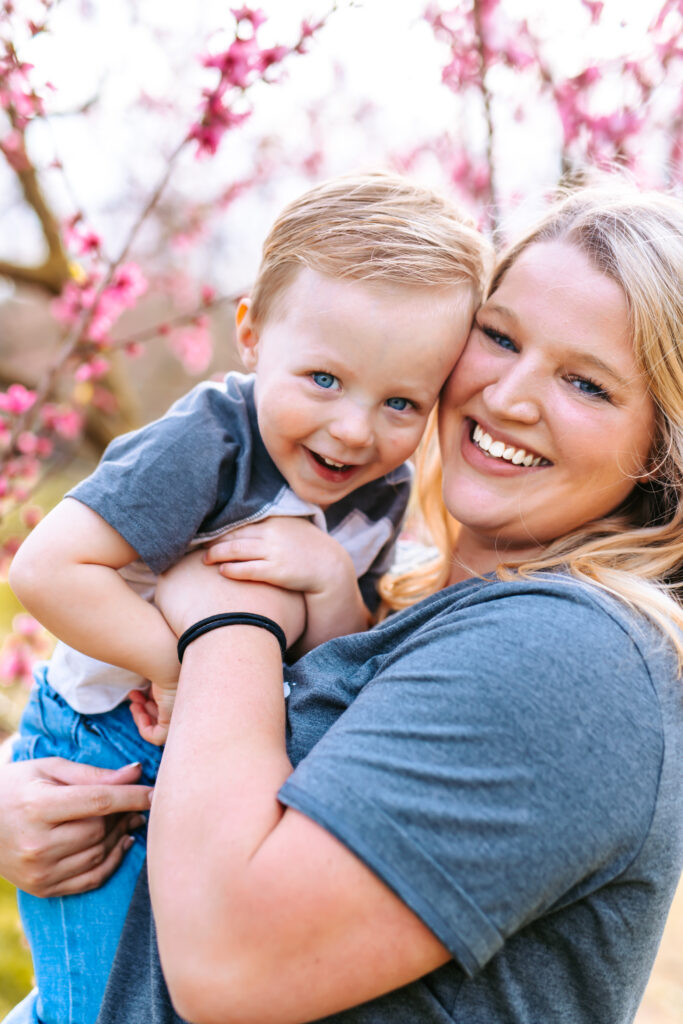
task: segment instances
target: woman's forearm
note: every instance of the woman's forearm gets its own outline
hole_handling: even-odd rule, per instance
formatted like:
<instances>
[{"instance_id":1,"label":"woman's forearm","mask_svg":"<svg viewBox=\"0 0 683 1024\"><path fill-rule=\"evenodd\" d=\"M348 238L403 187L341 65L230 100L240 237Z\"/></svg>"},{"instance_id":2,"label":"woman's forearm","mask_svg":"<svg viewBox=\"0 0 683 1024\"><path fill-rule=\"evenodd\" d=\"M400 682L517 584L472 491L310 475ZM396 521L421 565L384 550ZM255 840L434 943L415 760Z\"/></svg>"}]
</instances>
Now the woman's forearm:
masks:
<instances>
[{"instance_id":1,"label":"woman's forearm","mask_svg":"<svg viewBox=\"0 0 683 1024\"><path fill-rule=\"evenodd\" d=\"M155 792L149 839L150 886L158 931L160 953L173 999L180 1012L195 1015L199 1004L211 1016L214 1001L218 1012L223 998L217 976L234 998L249 973L249 958L253 955L254 917L249 876L253 855L279 822L283 812L275 794L291 770L286 750L280 650L276 640L262 629L237 626L214 631L195 641L186 652L171 730ZM230 984L230 972L241 979L238 987Z\"/></svg>"}]
</instances>

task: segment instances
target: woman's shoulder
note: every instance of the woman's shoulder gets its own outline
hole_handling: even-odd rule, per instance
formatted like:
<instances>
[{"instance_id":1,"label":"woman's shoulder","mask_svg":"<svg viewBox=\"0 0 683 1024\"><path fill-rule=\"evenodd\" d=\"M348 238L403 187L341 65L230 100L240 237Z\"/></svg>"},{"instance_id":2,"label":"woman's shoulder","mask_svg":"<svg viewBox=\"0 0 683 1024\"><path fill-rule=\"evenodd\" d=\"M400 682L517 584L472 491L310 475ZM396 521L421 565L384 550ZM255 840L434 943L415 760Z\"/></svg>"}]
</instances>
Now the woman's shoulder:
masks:
<instances>
[{"instance_id":1,"label":"woman's shoulder","mask_svg":"<svg viewBox=\"0 0 683 1024\"><path fill-rule=\"evenodd\" d=\"M514 680L518 691L526 686L532 691L557 689L583 700L589 691L595 699L611 704L628 703L635 706L654 724L663 702L681 704L681 682L672 644L648 618L607 593L564 574L547 572L525 578L516 576L506 580L490 577L453 585L429 599L400 636L402 650L413 647L433 663L456 664L481 678Z\"/></svg>"},{"instance_id":2,"label":"woman's shoulder","mask_svg":"<svg viewBox=\"0 0 683 1024\"><path fill-rule=\"evenodd\" d=\"M540 572L526 577L513 575L508 579L488 577L452 587L443 592L443 614L456 616L469 613L493 616L516 621L526 628L522 636L528 640L530 630L545 629L547 637L562 645L576 641L578 634L584 647L597 643L611 642L635 647L645 662L664 660L675 664L674 654L669 641L649 618L622 600L595 585L581 581L566 573L554 572Z\"/></svg>"}]
</instances>

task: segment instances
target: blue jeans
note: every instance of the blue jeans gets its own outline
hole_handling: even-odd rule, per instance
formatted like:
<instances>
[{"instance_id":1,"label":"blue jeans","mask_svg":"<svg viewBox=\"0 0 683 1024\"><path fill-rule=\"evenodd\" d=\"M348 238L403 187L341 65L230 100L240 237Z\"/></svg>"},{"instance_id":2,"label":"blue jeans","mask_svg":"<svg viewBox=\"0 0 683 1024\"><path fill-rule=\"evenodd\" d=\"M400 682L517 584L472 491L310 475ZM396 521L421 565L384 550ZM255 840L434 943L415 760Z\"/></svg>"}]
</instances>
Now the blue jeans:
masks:
<instances>
[{"instance_id":1,"label":"blue jeans","mask_svg":"<svg viewBox=\"0 0 683 1024\"><path fill-rule=\"evenodd\" d=\"M37 1018L43 1024L93 1024L97 1015L133 890L146 854L145 828L136 831L136 841L117 870L100 888L86 893L62 897L38 898L23 892L18 893L20 915L31 949L38 992L37 1003L26 1007L26 1015L17 1020L33 1021ZM46 678L47 666L41 666L20 724L19 735L14 744L13 757L15 761L55 756L108 768L117 768L135 761L142 763L142 783L152 784L156 778L162 750L144 741L138 733L126 702L108 713L87 716L76 712L49 685Z\"/></svg>"}]
</instances>

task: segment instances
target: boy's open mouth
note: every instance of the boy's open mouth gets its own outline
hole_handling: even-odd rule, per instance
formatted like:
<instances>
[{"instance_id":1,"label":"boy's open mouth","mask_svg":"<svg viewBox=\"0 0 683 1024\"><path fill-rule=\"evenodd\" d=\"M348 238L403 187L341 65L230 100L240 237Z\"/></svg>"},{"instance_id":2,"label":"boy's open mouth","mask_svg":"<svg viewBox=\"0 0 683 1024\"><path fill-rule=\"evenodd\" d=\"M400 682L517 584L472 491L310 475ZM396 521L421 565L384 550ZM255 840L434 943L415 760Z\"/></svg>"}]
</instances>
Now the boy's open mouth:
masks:
<instances>
[{"instance_id":1,"label":"boy's open mouth","mask_svg":"<svg viewBox=\"0 0 683 1024\"><path fill-rule=\"evenodd\" d=\"M351 465L338 462L321 455L309 449L308 449L311 455L318 464L331 471L341 473L356 467Z\"/></svg>"}]
</instances>

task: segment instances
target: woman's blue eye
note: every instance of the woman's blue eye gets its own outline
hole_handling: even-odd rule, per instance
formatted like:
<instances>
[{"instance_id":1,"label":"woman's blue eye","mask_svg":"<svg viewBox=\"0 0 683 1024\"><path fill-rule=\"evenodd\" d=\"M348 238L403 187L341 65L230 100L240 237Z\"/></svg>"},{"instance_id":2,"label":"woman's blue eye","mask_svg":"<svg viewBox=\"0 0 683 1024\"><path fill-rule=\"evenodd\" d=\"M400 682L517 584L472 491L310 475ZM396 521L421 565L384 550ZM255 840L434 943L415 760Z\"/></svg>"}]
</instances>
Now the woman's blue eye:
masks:
<instances>
[{"instance_id":1,"label":"woman's blue eye","mask_svg":"<svg viewBox=\"0 0 683 1024\"><path fill-rule=\"evenodd\" d=\"M608 392L597 383L589 378L578 377L574 377L569 379L579 392L590 397L597 397L605 400L609 400L610 396Z\"/></svg>"},{"instance_id":2,"label":"woman's blue eye","mask_svg":"<svg viewBox=\"0 0 683 1024\"><path fill-rule=\"evenodd\" d=\"M513 341L509 337L491 328L480 327L484 334L502 348L516 352L517 348Z\"/></svg>"},{"instance_id":3,"label":"woman's blue eye","mask_svg":"<svg viewBox=\"0 0 683 1024\"><path fill-rule=\"evenodd\" d=\"M409 399L398 397L393 397L386 400L386 405L392 409L398 411L404 411L408 406L412 404Z\"/></svg>"},{"instance_id":4,"label":"woman's blue eye","mask_svg":"<svg viewBox=\"0 0 683 1024\"><path fill-rule=\"evenodd\" d=\"M313 372L311 376L314 382L320 387L326 389L332 389L338 382L336 377L330 373L322 372Z\"/></svg>"}]
</instances>

